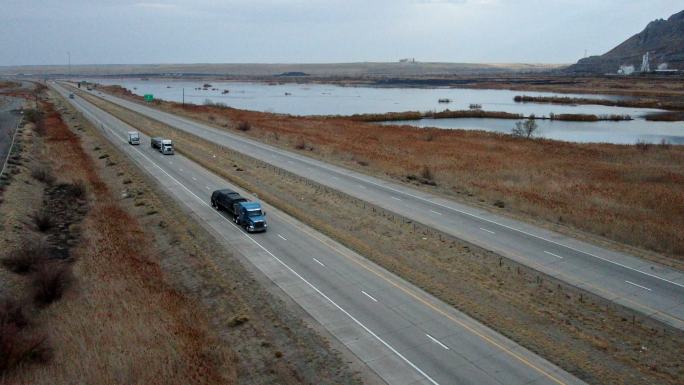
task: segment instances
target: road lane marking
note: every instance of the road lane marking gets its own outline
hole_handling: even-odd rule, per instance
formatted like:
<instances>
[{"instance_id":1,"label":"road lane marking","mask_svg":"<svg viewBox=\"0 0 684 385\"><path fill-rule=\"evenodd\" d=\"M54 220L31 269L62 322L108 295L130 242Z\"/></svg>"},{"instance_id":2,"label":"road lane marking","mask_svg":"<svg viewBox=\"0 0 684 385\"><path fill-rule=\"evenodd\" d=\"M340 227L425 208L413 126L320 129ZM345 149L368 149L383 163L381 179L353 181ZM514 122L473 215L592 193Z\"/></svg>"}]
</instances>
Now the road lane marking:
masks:
<instances>
[{"instance_id":1,"label":"road lane marking","mask_svg":"<svg viewBox=\"0 0 684 385\"><path fill-rule=\"evenodd\" d=\"M196 181L198 180L194 177L191 178L195 181Z\"/></svg>"},{"instance_id":2,"label":"road lane marking","mask_svg":"<svg viewBox=\"0 0 684 385\"><path fill-rule=\"evenodd\" d=\"M430 335L426 333L425 335L431 340L435 343L439 345L446 350L450 350L450 348L445 345Z\"/></svg>"},{"instance_id":3,"label":"road lane marking","mask_svg":"<svg viewBox=\"0 0 684 385\"><path fill-rule=\"evenodd\" d=\"M360 184L358 186L363 189L368 189L366 187Z\"/></svg>"},{"instance_id":4,"label":"road lane marking","mask_svg":"<svg viewBox=\"0 0 684 385\"><path fill-rule=\"evenodd\" d=\"M377 302L379 301L373 297L366 292L362 290L361 292L366 296L372 300L372 301Z\"/></svg>"},{"instance_id":5,"label":"road lane marking","mask_svg":"<svg viewBox=\"0 0 684 385\"><path fill-rule=\"evenodd\" d=\"M486 232L493 234L495 234L495 232L487 229L483 228L480 227L479 229Z\"/></svg>"},{"instance_id":6,"label":"road lane marking","mask_svg":"<svg viewBox=\"0 0 684 385\"><path fill-rule=\"evenodd\" d=\"M630 281L625 280L625 282L629 284L640 288L648 291L652 291L653 290L649 288L632 282Z\"/></svg>"},{"instance_id":7,"label":"road lane marking","mask_svg":"<svg viewBox=\"0 0 684 385\"><path fill-rule=\"evenodd\" d=\"M440 215L440 216L443 215L442 213L432 210L429 211L435 214Z\"/></svg>"},{"instance_id":8,"label":"road lane marking","mask_svg":"<svg viewBox=\"0 0 684 385\"><path fill-rule=\"evenodd\" d=\"M206 188L206 189L210 190L210 187L209 186L205 186Z\"/></svg>"},{"instance_id":9,"label":"road lane marking","mask_svg":"<svg viewBox=\"0 0 684 385\"><path fill-rule=\"evenodd\" d=\"M316 258L312 258L315 262L324 267L325 267L325 264L324 264L317 259Z\"/></svg>"},{"instance_id":10,"label":"road lane marking","mask_svg":"<svg viewBox=\"0 0 684 385\"><path fill-rule=\"evenodd\" d=\"M549 255L553 256L560 259L563 259L564 257L558 255L547 251L545 251L543 252Z\"/></svg>"},{"instance_id":11,"label":"road lane marking","mask_svg":"<svg viewBox=\"0 0 684 385\"><path fill-rule=\"evenodd\" d=\"M426 373L403 355L392 346L334 301L314 285L307 280L283 261L258 242L251 236L241 231L239 227L223 216L215 211L211 211L238 229L240 234L244 236L260 248L293 274L301 280L355 323L411 367L425 378L431 383L435 385L440 385ZM200 204L209 207L207 203L194 193L187 187L163 169L138 149L132 149L136 151L150 163L157 168L198 200ZM111 127L106 127L116 138L118 136ZM100 120L92 113L85 109L95 120ZM315 258L312 258L318 263L325 266ZM127 141L121 138L125 142Z\"/></svg>"},{"instance_id":12,"label":"road lane marking","mask_svg":"<svg viewBox=\"0 0 684 385\"><path fill-rule=\"evenodd\" d=\"M401 199L397 197L391 196L392 199L399 201L401 201Z\"/></svg>"},{"instance_id":13,"label":"road lane marking","mask_svg":"<svg viewBox=\"0 0 684 385\"><path fill-rule=\"evenodd\" d=\"M287 241L287 239L281 235L279 234L277 234L277 236L286 241Z\"/></svg>"}]
</instances>

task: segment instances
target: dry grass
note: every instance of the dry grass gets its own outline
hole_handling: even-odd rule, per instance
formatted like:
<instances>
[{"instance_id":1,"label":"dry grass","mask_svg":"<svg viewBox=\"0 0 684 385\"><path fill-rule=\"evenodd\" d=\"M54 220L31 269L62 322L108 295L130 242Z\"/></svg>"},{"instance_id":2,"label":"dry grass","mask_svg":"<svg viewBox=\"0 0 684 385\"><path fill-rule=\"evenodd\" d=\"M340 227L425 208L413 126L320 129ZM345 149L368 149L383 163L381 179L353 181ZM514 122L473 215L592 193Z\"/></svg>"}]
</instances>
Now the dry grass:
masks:
<instances>
[{"instance_id":1,"label":"dry grass","mask_svg":"<svg viewBox=\"0 0 684 385\"><path fill-rule=\"evenodd\" d=\"M437 185L432 191L449 196L482 203L504 201L506 210L516 215L576 229L629 245L661 253L680 261L684 259L684 146L651 147L645 152L633 146L602 144L580 144L543 140L523 140L506 135L462 130L421 129L408 126L380 126L343 119L306 118L206 106L181 106L175 103L161 102L160 108L207 122L208 113L216 116L216 127L233 127L233 122L249 121L252 128L245 135L295 151L302 137L315 149L306 154L397 180L405 180L408 175L418 175L425 165L429 165ZM368 164L361 169L358 163L359 158Z\"/></svg>"},{"instance_id":2,"label":"dry grass","mask_svg":"<svg viewBox=\"0 0 684 385\"><path fill-rule=\"evenodd\" d=\"M43 327L54 351L54 357L44 364L18 367L0 379L3 384L59 384L74 383L110 384L133 383L156 384L229 384L236 382L236 374L232 363L232 353L218 343L204 314L190 301L166 283L157 256L139 223L118 205L106 185L100 178L91 158L83 151L80 141L68 128L49 103L44 103L45 153L52 161L55 176L60 180L73 181L67 194L76 199L84 199L90 194L90 209L82 224L83 238L74 251L73 275L77 288L65 291L72 275L63 263L38 268L33 275L33 297L43 305L64 297L38 313L34 321Z\"/></svg>"}]
</instances>

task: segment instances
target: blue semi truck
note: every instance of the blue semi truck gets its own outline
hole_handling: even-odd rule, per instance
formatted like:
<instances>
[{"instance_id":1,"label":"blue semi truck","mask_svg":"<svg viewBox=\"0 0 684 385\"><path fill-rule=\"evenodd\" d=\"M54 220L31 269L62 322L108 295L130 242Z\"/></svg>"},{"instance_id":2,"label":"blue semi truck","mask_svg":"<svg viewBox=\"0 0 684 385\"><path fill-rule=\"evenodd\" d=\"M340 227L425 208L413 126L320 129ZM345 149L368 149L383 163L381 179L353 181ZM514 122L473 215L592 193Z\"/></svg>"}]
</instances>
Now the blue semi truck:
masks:
<instances>
[{"instance_id":1,"label":"blue semi truck","mask_svg":"<svg viewBox=\"0 0 684 385\"><path fill-rule=\"evenodd\" d=\"M257 202L248 201L237 192L227 189L213 191L211 198L211 205L218 210L223 210L229 213L235 223L241 226L248 232L259 232L266 231L268 226L265 219L266 213L262 210L261 205Z\"/></svg>"}]
</instances>

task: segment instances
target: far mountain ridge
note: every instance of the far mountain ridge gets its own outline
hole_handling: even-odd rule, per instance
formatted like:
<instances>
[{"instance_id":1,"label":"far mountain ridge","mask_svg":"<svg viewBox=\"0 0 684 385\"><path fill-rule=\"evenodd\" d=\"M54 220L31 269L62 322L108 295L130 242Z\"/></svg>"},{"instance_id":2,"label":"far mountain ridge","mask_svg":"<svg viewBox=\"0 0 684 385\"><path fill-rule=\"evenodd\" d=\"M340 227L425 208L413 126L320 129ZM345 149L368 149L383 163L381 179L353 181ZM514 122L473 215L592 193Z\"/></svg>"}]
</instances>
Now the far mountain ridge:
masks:
<instances>
[{"instance_id":1,"label":"far mountain ridge","mask_svg":"<svg viewBox=\"0 0 684 385\"><path fill-rule=\"evenodd\" d=\"M577 64L568 67L566 71L578 73L616 73L620 66L633 66L638 71L641 67L643 55L648 51L650 56L649 64L652 71L660 67L664 68L684 70L684 10L671 16L667 20L661 19L650 22L643 31L631 37L605 54L598 56L593 56L579 60Z\"/></svg>"}]
</instances>

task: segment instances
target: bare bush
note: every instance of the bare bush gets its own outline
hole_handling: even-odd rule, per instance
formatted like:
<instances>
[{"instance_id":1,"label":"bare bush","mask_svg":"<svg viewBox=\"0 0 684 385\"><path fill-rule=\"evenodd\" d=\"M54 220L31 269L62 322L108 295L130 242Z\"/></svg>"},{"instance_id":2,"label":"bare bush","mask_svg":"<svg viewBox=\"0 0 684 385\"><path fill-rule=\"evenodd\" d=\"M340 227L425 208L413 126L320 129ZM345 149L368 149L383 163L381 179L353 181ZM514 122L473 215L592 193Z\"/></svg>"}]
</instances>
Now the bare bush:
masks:
<instances>
[{"instance_id":1,"label":"bare bush","mask_svg":"<svg viewBox=\"0 0 684 385\"><path fill-rule=\"evenodd\" d=\"M245 132L250 130L251 129L251 125L249 122L245 121L240 121L237 126L237 130Z\"/></svg>"},{"instance_id":2,"label":"bare bush","mask_svg":"<svg viewBox=\"0 0 684 385\"><path fill-rule=\"evenodd\" d=\"M75 198L79 199L83 199L86 197L87 189L86 184L82 180L78 180L71 183L69 190L70 194Z\"/></svg>"},{"instance_id":3,"label":"bare bush","mask_svg":"<svg viewBox=\"0 0 684 385\"><path fill-rule=\"evenodd\" d=\"M424 166L421 172L420 176L424 179L430 181L434 180L434 176L431 170L428 166Z\"/></svg>"},{"instance_id":4,"label":"bare bush","mask_svg":"<svg viewBox=\"0 0 684 385\"><path fill-rule=\"evenodd\" d=\"M515 126L510 133L515 136L527 138L531 138L538 129L538 125L536 122L535 116L531 115L526 121L520 121L516 122Z\"/></svg>"},{"instance_id":5,"label":"bare bush","mask_svg":"<svg viewBox=\"0 0 684 385\"><path fill-rule=\"evenodd\" d=\"M55 178L47 167L42 167L37 167L33 168L31 172L31 176L38 181L44 183L48 185L53 185Z\"/></svg>"},{"instance_id":6,"label":"bare bush","mask_svg":"<svg viewBox=\"0 0 684 385\"><path fill-rule=\"evenodd\" d=\"M60 299L66 290L71 284L73 280L70 265L63 262L53 262L40 265L36 271L32 275L31 287L34 301L40 305L48 305Z\"/></svg>"},{"instance_id":7,"label":"bare bush","mask_svg":"<svg viewBox=\"0 0 684 385\"><path fill-rule=\"evenodd\" d=\"M651 146L651 144L645 141L640 139L635 143L635 147L642 152L646 152Z\"/></svg>"},{"instance_id":8,"label":"bare bush","mask_svg":"<svg viewBox=\"0 0 684 385\"><path fill-rule=\"evenodd\" d=\"M51 229L54 225L54 221L52 219L51 215L45 209L41 209L34 213L31 218L37 230L41 232L46 232Z\"/></svg>"},{"instance_id":9,"label":"bare bush","mask_svg":"<svg viewBox=\"0 0 684 385\"><path fill-rule=\"evenodd\" d=\"M30 272L35 271L49 259L49 250L44 243L26 243L21 247L16 249L9 253L9 255L2 260L2 264L9 270L18 274L26 274Z\"/></svg>"},{"instance_id":10,"label":"bare bush","mask_svg":"<svg viewBox=\"0 0 684 385\"><path fill-rule=\"evenodd\" d=\"M44 361L48 359L50 351L46 343L46 337L38 334L30 333L28 328L30 324L21 305L14 300L6 299L0 301L0 374L9 370L24 362L31 361Z\"/></svg>"}]
</instances>

